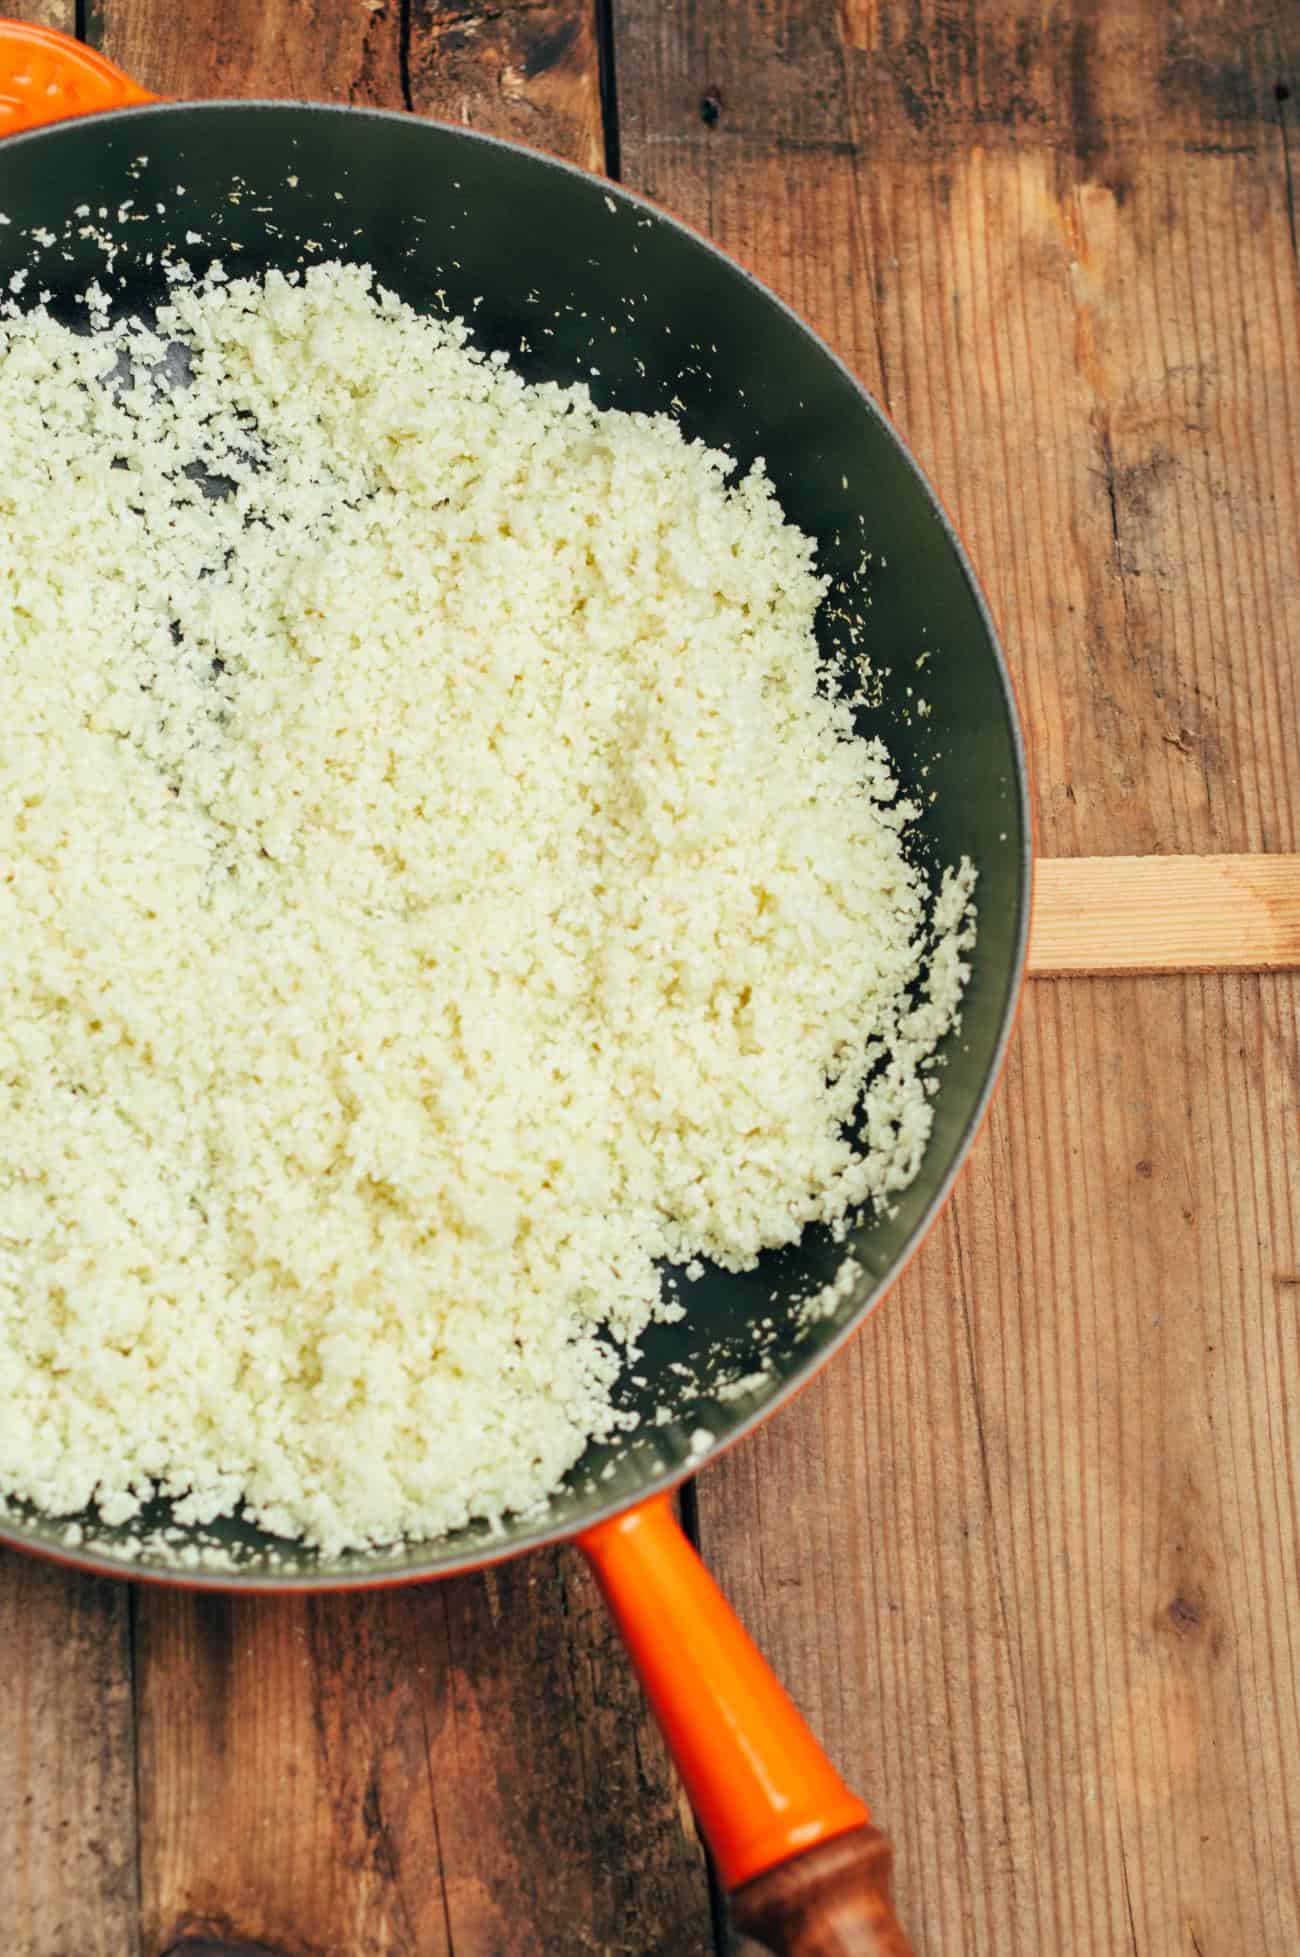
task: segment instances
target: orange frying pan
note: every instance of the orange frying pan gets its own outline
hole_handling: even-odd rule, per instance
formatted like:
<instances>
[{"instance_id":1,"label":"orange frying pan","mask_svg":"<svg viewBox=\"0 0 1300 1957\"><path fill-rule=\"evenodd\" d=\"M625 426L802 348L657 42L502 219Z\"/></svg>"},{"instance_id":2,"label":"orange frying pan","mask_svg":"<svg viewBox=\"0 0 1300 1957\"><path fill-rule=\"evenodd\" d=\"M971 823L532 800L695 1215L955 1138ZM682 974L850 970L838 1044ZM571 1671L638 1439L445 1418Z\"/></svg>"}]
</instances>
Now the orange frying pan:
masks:
<instances>
[{"instance_id":1,"label":"orange frying pan","mask_svg":"<svg viewBox=\"0 0 1300 1957\"><path fill-rule=\"evenodd\" d=\"M854 1330L912 1253L946 1196L979 1124L1006 1048L1022 978L1029 892L1029 827L1022 743L1011 688L988 612L954 531L903 444L845 367L769 292L695 233L623 189L518 147L401 115L291 103L160 104L93 51L54 33L0 20L0 293L23 268L22 298L48 290L52 308L76 319L79 294L97 277L119 308L146 314L164 297L156 262L163 249L199 269L235 249L249 275L316 256L360 258L413 304L439 288L529 377L588 381L601 403L680 413L688 431L747 460L762 455L789 517L817 539L821 568L841 583L880 656L881 699L861 712L861 731L887 740L905 784L927 784L917 848L936 866L969 854L979 867L980 930L961 1030L949 1041L931 1144L920 1176L891 1215L861 1217L843 1247L816 1231L748 1274L707 1273L680 1325L652 1327L623 1404L649 1415L668 1407L667 1424L645 1419L633 1440L592 1446L541 1518L327 1561L237 1519L216 1527L233 1568L199 1565L183 1571L163 1553L128 1560L122 1531L87 1513L75 1556L63 1545L68 1519L9 1511L0 1539L99 1572L222 1589L359 1588L468 1570L543 1542L574 1538L590 1559L674 1754L741 1928L796 1957L875 1957L908 1949L889 1902L889 1850L728 1607L676 1522L670 1491L699 1463L701 1432L714 1448L733 1442L789 1397ZM834 1314L809 1324L799 1305L834 1276L847 1247L863 1271ZM74 213L90 202L116 246L111 265ZM832 666L850 656L844 619L823 623L823 651ZM912 658L925 647L928 718L912 714ZM591 369L590 321L617 320Z\"/></svg>"}]
</instances>

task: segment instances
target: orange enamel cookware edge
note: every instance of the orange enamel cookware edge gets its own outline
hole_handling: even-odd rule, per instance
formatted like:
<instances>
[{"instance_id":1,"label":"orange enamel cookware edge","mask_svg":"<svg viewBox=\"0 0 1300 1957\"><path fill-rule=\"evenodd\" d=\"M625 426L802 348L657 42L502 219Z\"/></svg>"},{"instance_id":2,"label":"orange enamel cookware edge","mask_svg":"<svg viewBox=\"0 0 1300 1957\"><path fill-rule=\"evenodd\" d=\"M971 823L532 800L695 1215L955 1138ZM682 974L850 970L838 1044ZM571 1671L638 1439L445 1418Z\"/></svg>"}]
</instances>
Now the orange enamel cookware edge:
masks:
<instances>
[{"instance_id":1,"label":"orange enamel cookware edge","mask_svg":"<svg viewBox=\"0 0 1300 1957\"><path fill-rule=\"evenodd\" d=\"M576 1537L592 1565L677 1763L741 1928L795 1957L904 1957L909 1948L889 1899L889 1850L860 1800L847 1788L719 1591L677 1523L670 1494L660 1493L588 1527ZM157 101L96 52L51 30L0 20L0 137L71 117Z\"/></svg>"},{"instance_id":2,"label":"orange enamel cookware edge","mask_svg":"<svg viewBox=\"0 0 1300 1957\"><path fill-rule=\"evenodd\" d=\"M0 19L0 137L75 116L148 103L159 99L137 84L97 51L56 31L24 22Z\"/></svg>"}]
</instances>

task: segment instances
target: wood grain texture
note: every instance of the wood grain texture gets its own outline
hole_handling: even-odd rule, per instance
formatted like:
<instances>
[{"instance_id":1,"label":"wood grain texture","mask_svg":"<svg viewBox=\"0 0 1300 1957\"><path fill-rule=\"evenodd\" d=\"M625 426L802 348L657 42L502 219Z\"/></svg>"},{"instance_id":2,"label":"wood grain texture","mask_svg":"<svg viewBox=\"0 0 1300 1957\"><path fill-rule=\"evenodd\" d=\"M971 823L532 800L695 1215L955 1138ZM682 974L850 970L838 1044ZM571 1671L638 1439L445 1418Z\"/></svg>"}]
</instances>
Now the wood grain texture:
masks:
<instances>
[{"instance_id":1,"label":"wood grain texture","mask_svg":"<svg viewBox=\"0 0 1300 1957\"><path fill-rule=\"evenodd\" d=\"M1229 970L1276 970L1300 968L1300 856L1247 856L1041 859L1036 865L1027 970L1035 977Z\"/></svg>"},{"instance_id":2,"label":"wood grain texture","mask_svg":"<svg viewBox=\"0 0 1300 1957\"><path fill-rule=\"evenodd\" d=\"M410 105L417 110L556 153L595 171L603 170L605 158L595 0L439 0L412 0L408 64Z\"/></svg>"},{"instance_id":3,"label":"wood grain texture","mask_svg":"<svg viewBox=\"0 0 1300 1957\"><path fill-rule=\"evenodd\" d=\"M595 169L603 167L604 145L595 7L582 0L454 0L269 0L233 0L216 10L198 0L93 0L90 38L135 78L156 91L173 97L260 96L339 101L410 110L529 143Z\"/></svg>"},{"instance_id":4,"label":"wood grain texture","mask_svg":"<svg viewBox=\"0 0 1300 1957\"><path fill-rule=\"evenodd\" d=\"M137 1957L136 1846L128 1597L126 1588L0 1552L0 1941L7 1957Z\"/></svg>"},{"instance_id":5,"label":"wood grain texture","mask_svg":"<svg viewBox=\"0 0 1300 1957\"><path fill-rule=\"evenodd\" d=\"M638 1957L704 1957L712 1948L700 1849L676 1802L665 1756L610 1638L591 1583L575 1557L542 1554L475 1578L359 1597L267 1601L190 1596L140 1599L138 1673L144 1951L154 1954L188 1937L263 1944L287 1957L476 1957L602 1952Z\"/></svg>"},{"instance_id":6,"label":"wood grain texture","mask_svg":"<svg viewBox=\"0 0 1300 1957\"><path fill-rule=\"evenodd\" d=\"M701 1545L753 1631L896 1842L900 1917L924 1952L1236 1957L1300 1948L1294 1789L1300 1782L1297 1634L1297 988L1295 979L1207 977L1031 987L1006 1086L956 1199L894 1299L813 1390L699 1482ZM1296 850L1300 773L1296 429L1300 338L1292 186L1294 13L1096 3L1045 10L790 0L671 9L621 0L615 15L624 176L709 230L815 322L887 403L957 516L1002 624L1029 721L1040 846L1047 855Z\"/></svg>"},{"instance_id":7,"label":"wood grain texture","mask_svg":"<svg viewBox=\"0 0 1300 1957\"><path fill-rule=\"evenodd\" d=\"M73 34L76 28L76 0L7 0L3 10L7 17Z\"/></svg>"},{"instance_id":8,"label":"wood grain texture","mask_svg":"<svg viewBox=\"0 0 1300 1957\"><path fill-rule=\"evenodd\" d=\"M167 98L256 97L340 101L379 107L403 107L403 16L399 0L248 0L223 0L219 7L200 0L89 0L86 37L144 86Z\"/></svg>"}]
</instances>

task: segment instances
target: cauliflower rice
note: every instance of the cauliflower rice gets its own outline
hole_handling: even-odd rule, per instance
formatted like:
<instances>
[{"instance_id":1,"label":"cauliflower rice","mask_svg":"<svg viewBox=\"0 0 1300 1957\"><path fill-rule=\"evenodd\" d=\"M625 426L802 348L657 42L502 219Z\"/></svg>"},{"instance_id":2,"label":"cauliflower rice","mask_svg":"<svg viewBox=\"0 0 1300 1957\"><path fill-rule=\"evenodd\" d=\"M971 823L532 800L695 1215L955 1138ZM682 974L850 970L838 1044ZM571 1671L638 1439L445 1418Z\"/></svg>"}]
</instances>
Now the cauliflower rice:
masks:
<instances>
[{"instance_id":1,"label":"cauliflower rice","mask_svg":"<svg viewBox=\"0 0 1300 1957\"><path fill-rule=\"evenodd\" d=\"M593 1437L613 1433L620 1354L654 1318L679 1314L660 1267L706 1257L732 1270L910 1182L930 1133L933 1053L960 1003L973 872L964 864L932 895L904 851L910 819L881 745L859 739L820 667L812 623L823 593L809 540L785 521L760 465L737 481L728 457L687 441L671 419L595 409L585 388L527 384L455 321L418 317L354 265L176 288L154 327L106 321L80 336L39 310L0 319L0 1492L124 1522L158 1489L199 1523L236 1509L325 1550L426 1535L541 1504Z\"/></svg>"}]
</instances>

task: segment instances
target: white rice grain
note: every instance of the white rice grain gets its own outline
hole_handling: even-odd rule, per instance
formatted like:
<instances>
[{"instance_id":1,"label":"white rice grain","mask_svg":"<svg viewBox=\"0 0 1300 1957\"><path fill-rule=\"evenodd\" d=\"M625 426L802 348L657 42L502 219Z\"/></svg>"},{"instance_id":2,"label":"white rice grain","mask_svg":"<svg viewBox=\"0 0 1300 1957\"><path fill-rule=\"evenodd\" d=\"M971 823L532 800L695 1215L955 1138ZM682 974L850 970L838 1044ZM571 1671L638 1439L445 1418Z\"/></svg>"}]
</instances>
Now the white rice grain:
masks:
<instances>
[{"instance_id":1,"label":"white rice grain","mask_svg":"<svg viewBox=\"0 0 1300 1957\"><path fill-rule=\"evenodd\" d=\"M708 1258L730 1268L906 1184L919 1166L933 1115L919 1068L953 1020L965 975L970 867L949 877L927 981L926 887L904 854L907 821L884 749L853 737L847 708L824 696L812 623L823 592L808 540L785 521L761 468L732 482L726 457L685 441L672 420L596 410L584 389L531 384L470 347L463 324L419 318L355 267L331 265L302 277L178 286L153 332L103 322L81 337L37 311L0 321L0 1487L64 1515L95 1499L105 1520L127 1520L157 1486L199 1523L235 1508L326 1550L440 1531L539 1505L594 1436L613 1432L617 1345L683 1306L665 1299L657 1263ZM175 344L188 348L189 384L164 377ZM870 1074L861 1134L847 1127Z\"/></svg>"}]
</instances>

